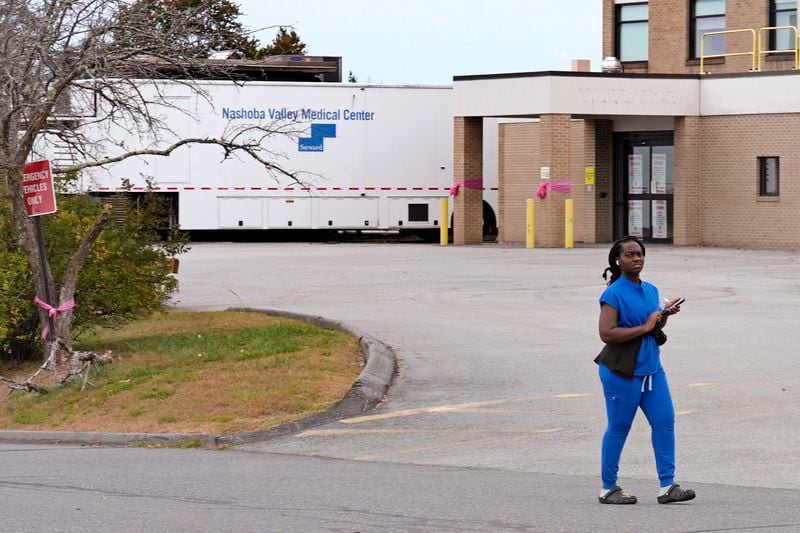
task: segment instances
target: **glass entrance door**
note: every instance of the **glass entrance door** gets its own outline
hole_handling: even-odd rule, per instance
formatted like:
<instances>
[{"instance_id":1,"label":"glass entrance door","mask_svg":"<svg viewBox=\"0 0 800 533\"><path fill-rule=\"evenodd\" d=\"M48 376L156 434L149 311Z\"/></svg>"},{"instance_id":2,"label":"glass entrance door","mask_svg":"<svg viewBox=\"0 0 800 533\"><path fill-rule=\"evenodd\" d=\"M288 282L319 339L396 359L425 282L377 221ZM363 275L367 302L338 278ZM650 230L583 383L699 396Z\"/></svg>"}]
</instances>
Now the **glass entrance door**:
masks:
<instances>
[{"instance_id":1,"label":"glass entrance door","mask_svg":"<svg viewBox=\"0 0 800 533\"><path fill-rule=\"evenodd\" d=\"M634 235L648 242L672 243L673 237L674 149L672 134L627 134L622 137L618 146L617 177L615 185L615 232L618 237L625 235Z\"/></svg>"}]
</instances>

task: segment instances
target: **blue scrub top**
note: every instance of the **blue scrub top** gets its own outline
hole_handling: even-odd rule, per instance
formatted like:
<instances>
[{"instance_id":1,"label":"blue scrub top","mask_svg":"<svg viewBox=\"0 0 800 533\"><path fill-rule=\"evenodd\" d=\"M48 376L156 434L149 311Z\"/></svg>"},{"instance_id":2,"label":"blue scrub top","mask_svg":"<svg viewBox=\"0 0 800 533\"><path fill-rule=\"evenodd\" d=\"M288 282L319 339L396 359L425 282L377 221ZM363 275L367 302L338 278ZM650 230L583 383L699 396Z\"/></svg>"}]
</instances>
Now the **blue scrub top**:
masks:
<instances>
[{"instance_id":1,"label":"blue scrub top","mask_svg":"<svg viewBox=\"0 0 800 533\"><path fill-rule=\"evenodd\" d=\"M616 309L618 313L618 326L627 328L640 326L645 323L652 312L660 309L658 289L650 283L643 281L639 284L634 283L622 275L604 291L600 298L600 305L606 304ZM644 335L638 356L634 375L640 376L653 374L661 369L660 356L660 348L651 335Z\"/></svg>"}]
</instances>

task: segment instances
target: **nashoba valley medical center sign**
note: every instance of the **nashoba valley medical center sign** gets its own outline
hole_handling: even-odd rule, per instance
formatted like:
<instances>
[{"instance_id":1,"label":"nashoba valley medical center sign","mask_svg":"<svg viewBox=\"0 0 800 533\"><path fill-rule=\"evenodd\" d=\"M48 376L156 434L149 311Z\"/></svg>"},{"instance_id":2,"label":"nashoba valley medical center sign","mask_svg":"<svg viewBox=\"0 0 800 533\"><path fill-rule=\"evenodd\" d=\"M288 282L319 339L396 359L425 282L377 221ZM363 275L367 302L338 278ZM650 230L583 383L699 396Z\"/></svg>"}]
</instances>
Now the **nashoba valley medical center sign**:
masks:
<instances>
[{"instance_id":1,"label":"nashoba valley medical center sign","mask_svg":"<svg viewBox=\"0 0 800 533\"><path fill-rule=\"evenodd\" d=\"M221 112L221 118L228 120L268 120L309 121L375 121L375 112L367 111L356 111L348 109L339 109L331 110L324 108L318 109L304 108L296 110L285 108L268 108L264 109L254 108L238 108L222 107Z\"/></svg>"}]
</instances>

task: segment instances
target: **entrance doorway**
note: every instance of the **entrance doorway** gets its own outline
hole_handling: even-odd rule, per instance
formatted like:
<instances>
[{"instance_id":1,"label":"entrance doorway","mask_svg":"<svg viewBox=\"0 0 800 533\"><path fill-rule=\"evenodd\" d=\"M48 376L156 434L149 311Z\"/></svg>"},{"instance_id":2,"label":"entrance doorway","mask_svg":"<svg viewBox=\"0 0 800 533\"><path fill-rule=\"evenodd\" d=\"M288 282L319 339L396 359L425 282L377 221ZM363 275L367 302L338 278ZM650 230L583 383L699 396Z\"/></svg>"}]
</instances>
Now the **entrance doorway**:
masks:
<instances>
[{"instance_id":1,"label":"entrance doorway","mask_svg":"<svg viewBox=\"0 0 800 533\"><path fill-rule=\"evenodd\" d=\"M641 238L646 242L673 243L674 149L673 132L656 133L624 133L615 136L614 230L615 239L627 235L634 235Z\"/></svg>"}]
</instances>

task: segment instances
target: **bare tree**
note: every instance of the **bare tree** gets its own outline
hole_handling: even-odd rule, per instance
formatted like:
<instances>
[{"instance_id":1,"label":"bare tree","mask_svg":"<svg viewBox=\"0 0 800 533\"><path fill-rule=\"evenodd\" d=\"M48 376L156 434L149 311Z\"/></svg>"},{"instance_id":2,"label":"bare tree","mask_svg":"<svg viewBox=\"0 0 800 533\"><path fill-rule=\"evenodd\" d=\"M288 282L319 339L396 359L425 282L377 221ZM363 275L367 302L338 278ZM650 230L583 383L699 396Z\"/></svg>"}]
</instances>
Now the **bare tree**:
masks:
<instances>
[{"instance_id":1,"label":"bare tree","mask_svg":"<svg viewBox=\"0 0 800 533\"><path fill-rule=\"evenodd\" d=\"M79 273L94 243L109 221L109 210L103 210L70 259L62 281L55 280L48 264L41 262L34 227L23 206L22 173L26 161L36 159L56 145L69 150L75 161L58 169L64 173L108 165L136 156L167 156L182 146L199 143L220 146L222 158L244 155L259 161L270 174L299 182L295 173L283 169L268 149L270 137L298 134L290 124L272 123L231 129L216 137L176 138L159 109L174 108L158 80L167 64L182 85L202 98L204 92L194 80L200 72L210 67L182 36L191 31L202 32L213 0L194 2L191 10L181 9L170 15L173 25L154 24L150 10L132 9L128 0L3 0L0 11L0 174L6 178L18 243L27 258L38 295L51 294L58 301L48 303L54 307L73 298ZM52 338L46 343L43 369L53 370L60 382L70 378L81 365L71 347L71 312L56 315ZM110 134L102 139L86 137L86 124L92 125L95 132L105 123L108 132L121 128L152 139L135 150ZM39 319L44 327L49 317L42 308ZM59 377L59 368L66 368Z\"/></svg>"}]
</instances>

